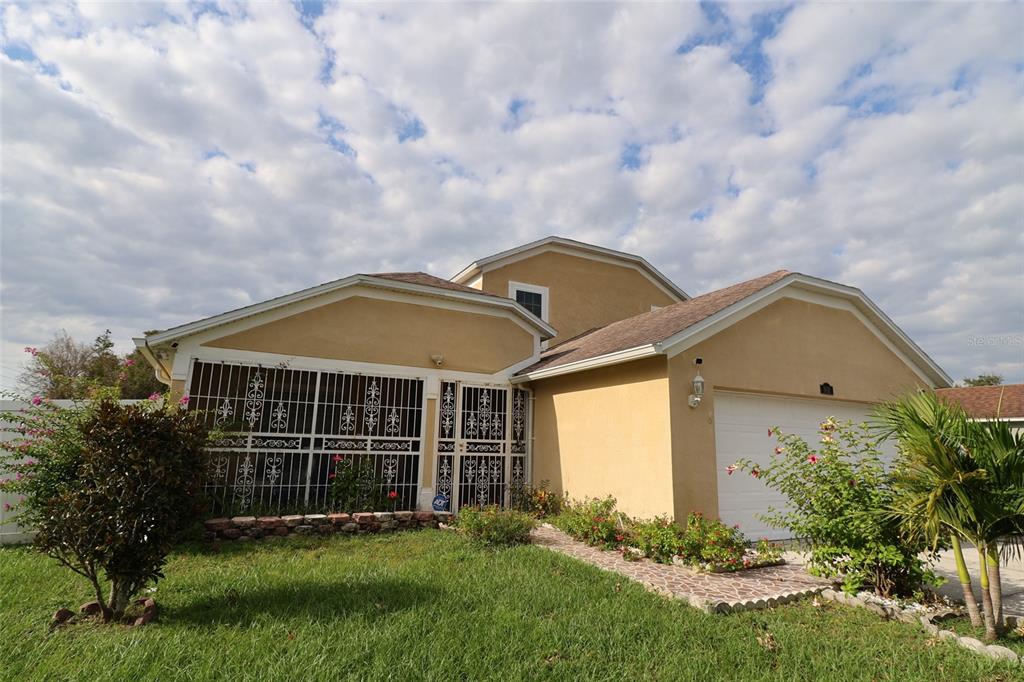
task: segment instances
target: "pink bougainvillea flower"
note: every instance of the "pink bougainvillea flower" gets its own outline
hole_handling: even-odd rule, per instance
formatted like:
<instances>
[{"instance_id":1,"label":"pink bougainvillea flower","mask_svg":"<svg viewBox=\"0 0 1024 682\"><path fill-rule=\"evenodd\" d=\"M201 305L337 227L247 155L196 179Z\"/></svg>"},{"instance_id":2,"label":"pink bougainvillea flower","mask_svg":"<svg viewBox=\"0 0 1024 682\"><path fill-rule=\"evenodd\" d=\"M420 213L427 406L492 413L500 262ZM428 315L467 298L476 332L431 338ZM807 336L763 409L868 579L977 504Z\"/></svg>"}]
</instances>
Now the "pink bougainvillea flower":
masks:
<instances>
[{"instance_id":1,"label":"pink bougainvillea flower","mask_svg":"<svg viewBox=\"0 0 1024 682\"><path fill-rule=\"evenodd\" d=\"M738 467L735 465L730 465L725 468L727 475L731 475L735 472Z\"/></svg>"},{"instance_id":2,"label":"pink bougainvillea flower","mask_svg":"<svg viewBox=\"0 0 1024 682\"><path fill-rule=\"evenodd\" d=\"M34 347L30 347L27 346L24 348L24 352L29 354L33 356L34 357L39 354L38 353L38 349Z\"/></svg>"},{"instance_id":3,"label":"pink bougainvillea flower","mask_svg":"<svg viewBox=\"0 0 1024 682\"><path fill-rule=\"evenodd\" d=\"M758 469L754 469L750 472L753 477L758 478L760 477L761 473Z\"/></svg>"},{"instance_id":4,"label":"pink bougainvillea flower","mask_svg":"<svg viewBox=\"0 0 1024 682\"><path fill-rule=\"evenodd\" d=\"M127 367L134 366L135 364L135 360L131 358L126 358L123 364Z\"/></svg>"},{"instance_id":5,"label":"pink bougainvillea flower","mask_svg":"<svg viewBox=\"0 0 1024 682\"><path fill-rule=\"evenodd\" d=\"M190 399L188 395L183 395L179 400L179 405L184 406L188 406Z\"/></svg>"},{"instance_id":6,"label":"pink bougainvillea flower","mask_svg":"<svg viewBox=\"0 0 1024 682\"><path fill-rule=\"evenodd\" d=\"M3 506L4 511L9 511L14 508L10 504L5 502Z\"/></svg>"},{"instance_id":7,"label":"pink bougainvillea flower","mask_svg":"<svg viewBox=\"0 0 1024 682\"><path fill-rule=\"evenodd\" d=\"M769 428L767 433L770 438L773 434L773 429L771 428Z\"/></svg>"},{"instance_id":8,"label":"pink bougainvillea flower","mask_svg":"<svg viewBox=\"0 0 1024 682\"><path fill-rule=\"evenodd\" d=\"M783 450L785 449L779 446L778 446L776 447L775 447L774 451L776 455L782 454Z\"/></svg>"},{"instance_id":9,"label":"pink bougainvillea flower","mask_svg":"<svg viewBox=\"0 0 1024 682\"><path fill-rule=\"evenodd\" d=\"M388 498L393 500L397 498L399 493L395 490L393 490L388 493Z\"/></svg>"},{"instance_id":10,"label":"pink bougainvillea flower","mask_svg":"<svg viewBox=\"0 0 1024 682\"><path fill-rule=\"evenodd\" d=\"M342 459L343 458L339 455L335 454L331 459L332 462L336 463L341 461Z\"/></svg>"},{"instance_id":11,"label":"pink bougainvillea flower","mask_svg":"<svg viewBox=\"0 0 1024 682\"><path fill-rule=\"evenodd\" d=\"M37 406L41 405L43 401L43 399L39 396L37 395L32 397L31 401L30 401L32 405Z\"/></svg>"},{"instance_id":12,"label":"pink bougainvillea flower","mask_svg":"<svg viewBox=\"0 0 1024 682\"><path fill-rule=\"evenodd\" d=\"M148 396L148 400L152 401L156 401L160 400L162 396L161 393L157 392L153 392Z\"/></svg>"},{"instance_id":13,"label":"pink bougainvillea flower","mask_svg":"<svg viewBox=\"0 0 1024 682\"><path fill-rule=\"evenodd\" d=\"M812 453L807 457L807 461L812 464L816 464L819 458L814 454Z\"/></svg>"},{"instance_id":14,"label":"pink bougainvillea flower","mask_svg":"<svg viewBox=\"0 0 1024 682\"><path fill-rule=\"evenodd\" d=\"M332 479L336 478L336 473L334 472L330 472L328 475L328 479Z\"/></svg>"}]
</instances>

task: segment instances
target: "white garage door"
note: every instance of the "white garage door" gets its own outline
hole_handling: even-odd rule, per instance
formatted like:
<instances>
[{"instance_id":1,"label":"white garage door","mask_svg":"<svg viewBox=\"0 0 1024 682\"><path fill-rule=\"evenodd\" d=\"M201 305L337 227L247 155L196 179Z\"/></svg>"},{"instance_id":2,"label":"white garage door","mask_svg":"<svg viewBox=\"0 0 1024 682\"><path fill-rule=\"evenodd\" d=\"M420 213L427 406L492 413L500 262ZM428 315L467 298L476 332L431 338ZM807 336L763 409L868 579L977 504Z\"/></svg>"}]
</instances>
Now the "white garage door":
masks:
<instances>
[{"instance_id":1,"label":"white garage door","mask_svg":"<svg viewBox=\"0 0 1024 682\"><path fill-rule=\"evenodd\" d=\"M818 441L818 424L832 415L841 421L852 420L857 423L868 419L872 407L863 404L807 399L784 398L745 394L715 392L716 458L720 518L730 525L738 523L742 531L751 539L766 537L773 539L787 538L791 535L787 530L768 527L757 515L772 507L780 509L785 508L785 499L758 479L743 472L727 475L725 468L742 457L759 462L768 462L776 444L775 436L768 436L768 428L779 426L784 432L797 434L812 444ZM891 446L884 448L884 454L891 458L895 451Z\"/></svg>"}]
</instances>

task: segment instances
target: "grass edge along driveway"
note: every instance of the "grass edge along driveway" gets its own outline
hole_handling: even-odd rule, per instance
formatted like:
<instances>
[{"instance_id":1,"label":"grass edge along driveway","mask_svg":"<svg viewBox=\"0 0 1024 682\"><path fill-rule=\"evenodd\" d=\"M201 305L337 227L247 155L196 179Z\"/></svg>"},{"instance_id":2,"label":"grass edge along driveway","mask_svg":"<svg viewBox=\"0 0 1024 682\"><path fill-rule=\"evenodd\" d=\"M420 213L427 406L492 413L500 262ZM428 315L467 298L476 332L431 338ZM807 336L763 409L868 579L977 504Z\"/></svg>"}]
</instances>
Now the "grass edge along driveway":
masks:
<instances>
[{"instance_id":1,"label":"grass edge along driveway","mask_svg":"<svg viewBox=\"0 0 1024 682\"><path fill-rule=\"evenodd\" d=\"M825 602L819 607L808 600L766 611L713 616L648 592L624 578L535 546L488 552L447 531L422 531L389 536L296 538L273 542L183 546L172 556L156 595L161 611L158 623L138 629L81 624L48 633L49 616L60 606L76 607L90 598L84 582L28 548L0 548L0 677L6 680L79 679L99 680L454 679L889 680L1024 680L1022 669L987 659L937 640L906 624L882 621L868 612Z\"/></svg>"}]
</instances>

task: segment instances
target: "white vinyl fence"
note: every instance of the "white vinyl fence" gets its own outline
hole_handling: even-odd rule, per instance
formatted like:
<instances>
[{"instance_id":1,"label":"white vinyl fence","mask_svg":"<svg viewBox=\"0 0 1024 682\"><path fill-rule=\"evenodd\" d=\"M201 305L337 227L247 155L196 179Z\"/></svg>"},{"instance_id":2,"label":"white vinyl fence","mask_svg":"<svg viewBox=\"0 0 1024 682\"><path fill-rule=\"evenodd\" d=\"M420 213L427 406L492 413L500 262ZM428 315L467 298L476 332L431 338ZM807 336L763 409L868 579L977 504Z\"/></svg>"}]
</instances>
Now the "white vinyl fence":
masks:
<instances>
[{"instance_id":1,"label":"white vinyl fence","mask_svg":"<svg viewBox=\"0 0 1024 682\"><path fill-rule=\"evenodd\" d=\"M11 495L0 491L0 544L10 544L27 542L31 540L32 535L30 530L22 528L15 523L14 518L18 512L5 510L5 504L15 506L18 500L17 495ZM0 400L0 412L11 412L28 407L28 404L17 401L5 400ZM0 447L5 443L16 439L16 434L6 431L0 431ZM52 403L61 407L71 406L74 402L70 400L57 400ZM6 428L10 425L4 421L0 426ZM137 402L136 400L126 400L122 403L130 403ZM1 473L0 479L5 478Z\"/></svg>"}]
</instances>

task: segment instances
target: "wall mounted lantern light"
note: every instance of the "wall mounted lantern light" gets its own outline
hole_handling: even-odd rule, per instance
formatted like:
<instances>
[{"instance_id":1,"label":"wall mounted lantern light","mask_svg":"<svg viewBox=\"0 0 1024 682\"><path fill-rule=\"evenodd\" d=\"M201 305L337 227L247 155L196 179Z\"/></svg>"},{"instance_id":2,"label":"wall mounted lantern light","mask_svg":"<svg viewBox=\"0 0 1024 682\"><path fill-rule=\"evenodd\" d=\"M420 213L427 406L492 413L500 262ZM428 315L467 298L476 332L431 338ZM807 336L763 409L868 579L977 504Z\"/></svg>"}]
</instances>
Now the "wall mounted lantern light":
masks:
<instances>
[{"instance_id":1,"label":"wall mounted lantern light","mask_svg":"<svg viewBox=\"0 0 1024 682\"><path fill-rule=\"evenodd\" d=\"M692 389L693 393L688 397L688 403L691 408L695 408L700 405L704 391L704 386L705 382L698 369L696 376L692 379ZM695 364L699 367L702 363L702 358L695 358Z\"/></svg>"}]
</instances>

